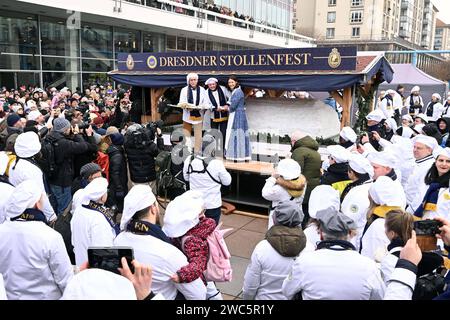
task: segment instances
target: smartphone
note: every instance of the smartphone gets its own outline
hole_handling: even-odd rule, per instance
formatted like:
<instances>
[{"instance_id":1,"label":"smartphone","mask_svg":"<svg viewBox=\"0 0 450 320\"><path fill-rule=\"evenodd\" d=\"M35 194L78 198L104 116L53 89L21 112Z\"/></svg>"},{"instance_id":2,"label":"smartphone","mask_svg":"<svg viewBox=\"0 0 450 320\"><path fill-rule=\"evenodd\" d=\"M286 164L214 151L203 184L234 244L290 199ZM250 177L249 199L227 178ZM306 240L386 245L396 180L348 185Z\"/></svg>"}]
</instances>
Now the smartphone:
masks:
<instances>
[{"instance_id":1,"label":"smartphone","mask_svg":"<svg viewBox=\"0 0 450 320\"><path fill-rule=\"evenodd\" d=\"M420 220L414 222L414 229L417 235L433 236L440 233L440 232L439 228L443 226L442 222L435 220Z\"/></svg>"},{"instance_id":2,"label":"smartphone","mask_svg":"<svg viewBox=\"0 0 450 320\"><path fill-rule=\"evenodd\" d=\"M122 268L121 260L122 256L126 258L128 265L132 273L134 273L134 268L131 263L134 259L134 255L133 248L129 247L88 247L88 258L89 268L97 268L112 272L120 275L118 268Z\"/></svg>"}]
</instances>

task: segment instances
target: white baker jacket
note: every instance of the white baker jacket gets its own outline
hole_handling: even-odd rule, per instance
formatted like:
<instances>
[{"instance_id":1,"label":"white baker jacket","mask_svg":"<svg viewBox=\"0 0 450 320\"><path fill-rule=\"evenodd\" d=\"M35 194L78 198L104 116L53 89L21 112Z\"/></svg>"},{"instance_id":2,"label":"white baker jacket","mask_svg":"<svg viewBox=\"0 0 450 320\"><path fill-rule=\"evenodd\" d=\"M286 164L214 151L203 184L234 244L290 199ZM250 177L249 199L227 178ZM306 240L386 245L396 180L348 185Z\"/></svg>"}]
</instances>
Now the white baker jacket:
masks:
<instances>
[{"instance_id":1,"label":"white baker jacket","mask_svg":"<svg viewBox=\"0 0 450 320\"><path fill-rule=\"evenodd\" d=\"M156 294L162 294L166 300L174 300L177 294L177 290L181 292L187 300L205 300L206 296L206 288L201 279L199 278L192 282L188 283L176 283L171 280L171 276L173 275L184 266L189 265L186 256L174 246L150 235L139 235L128 232L121 232L114 241L114 245L119 246L129 246L133 248L135 258L141 263L151 265L153 270L152 279L152 291Z\"/></svg>"},{"instance_id":2,"label":"white baker jacket","mask_svg":"<svg viewBox=\"0 0 450 320\"><path fill-rule=\"evenodd\" d=\"M88 260L88 255L87 251L88 247L105 247L113 246L113 241L115 237L115 232L102 213L79 206L75 211L71 220L71 230L72 234L71 239L75 255L76 263L77 267Z\"/></svg>"},{"instance_id":3,"label":"white baker jacket","mask_svg":"<svg viewBox=\"0 0 450 320\"><path fill-rule=\"evenodd\" d=\"M243 300L284 300L288 299L283 294L281 290L284 279L287 277L296 258L297 257L283 257L273 248L267 240L262 240L255 248L252 254L250 263L247 268L244 278L243 295ZM309 251L315 250L311 244L307 243L306 247L300 252L299 256Z\"/></svg>"},{"instance_id":4,"label":"white baker jacket","mask_svg":"<svg viewBox=\"0 0 450 320\"><path fill-rule=\"evenodd\" d=\"M16 186L22 182L28 180L32 180L36 182L36 187L41 189L44 194L43 201L43 207L42 211L46 217L47 221L51 221L57 218L56 216L45 191L43 176L42 170L30 162L26 160L21 159L15 167L16 160L11 165L9 171L9 180L12 185Z\"/></svg>"},{"instance_id":5,"label":"white baker jacket","mask_svg":"<svg viewBox=\"0 0 450 320\"><path fill-rule=\"evenodd\" d=\"M14 190L14 187L6 183L0 183L0 224L4 222L6 220L6 216L5 211L6 210L5 206L8 201L10 196Z\"/></svg>"},{"instance_id":6,"label":"white baker jacket","mask_svg":"<svg viewBox=\"0 0 450 320\"><path fill-rule=\"evenodd\" d=\"M38 221L9 221L9 220L0 225L0 274L3 274L8 300L56 300L60 298L68 282L73 277L73 268L69 258L61 235L57 232L42 222Z\"/></svg>"},{"instance_id":7,"label":"white baker jacket","mask_svg":"<svg viewBox=\"0 0 450 320\"><path fill-rule=\"evenodd\" d=\"M425 176L435 161L432 155L431 155L419 160L416 160L416 164L409 178L404 190L408 207L405 209L412 214L419 206L422 202L424 196L428 188L424 181Z\"/></svg>"},{"instance_id":8,"label":"white baker jacket","mask_svg":"<svg viewBox=\"0 0 450 320\"><path fill-rule=\"evenodd\" d=\"M362 246L361 251L361 255L365 256L375 261L380 262L382 258L386 255L387 251L387 247L390 242L385 233L385 219L380 217L373 221L362 237L362 241L361 242Z\"/></svg>"},{"instance_id":9,"label":"white baker jacket","mask_svg":"<svg viewBox=\"0 0 450 320\"><path fill-rule=\"evenodd\" d=\"M206 91L203 87L200 87L200 95L199 106L209 106L209 100L207 96ZM183 109L183 121L192 124L199 124L203 122L203 120L195 121L189 119L190 117L190 112L187 110ZM188 85L181 90L179 103L188 103ZM193 95L193 104L195 104L197 100L197 92L198 91L194 90L192 91ZM200 110L200 114L203 118L204 112L204 110Z\"/></svg>"},{"instance_id":10,"label":"white baker jacket","mask_svg":"<svg viewBox=\"0 0 450 320\"><path fill-rule=\"evenodd\" d=\"M273 177L269 177L266 182L262 190L262 197L272 202L271 208L275 208L281 202L286 201L291 199L292 197L285 188L281 187L280 185L276 184L276 179ZM306 183L301 196L293 199L292 201L295 201L299 205L300 209L302 204L305 193L307 187ZM268 222L268 230L273 226L273 210L270 211Z\"/></svg>"},{"instance_id":11,"label":"white baker jacket","mask_svg":"<svg viewBox=\"0 0 450 320\"><path fill-rule=\"evenodd\" d=\"M221 193L221 185L228 186L231 184L232 177L227 170L226 170L222 161L217 159L212 159L206 168L210 174L214 177L214 179L221 182L220 184L212 180L207 172L199 173L194 172L188 175L188 171L190 162L194 171L201 171L205 168L200 158L194 158L191 162L191 157L189 157L184 161L183 174L185 181L189 181L190 190L200 191L203 195L204 205L205 203L205 209L214 209L222 206Z\"/></svg>"},{"instance_id":12,"label":"white baker jacket","mask_svg":"<svg viewBox=\"0 0 450 320\"><path fill-rule=\"evenodd\" d=\"M352 219L355 223L357 227L357 235L350 240L350 241L355 247L357 251L359 251L360 241L363 231L367 221L367 212L370 206L369 195L369 190L372 185L372 181L370 181L355 187L350 190L343 200L341 206L341 210L344 214Z\"/></svg>"},{"instance_id":13,"label":"white baker jacket","mask_svg":"<svg viewBox=\"0 0 450 320\"><path fill-rule=\"evenodd\" d=\"M342 250L342 247L336 247L337 250L331 249L321 249L311 252L307 252L296 260L288 277L284 280L282 290L284 295L290 300L297 292L301 291L303 300L380 300L384 297L385 286L381 278L380 272L375 262L367 258L362 256L354 250Z\"/></svg>"}]
</instances>

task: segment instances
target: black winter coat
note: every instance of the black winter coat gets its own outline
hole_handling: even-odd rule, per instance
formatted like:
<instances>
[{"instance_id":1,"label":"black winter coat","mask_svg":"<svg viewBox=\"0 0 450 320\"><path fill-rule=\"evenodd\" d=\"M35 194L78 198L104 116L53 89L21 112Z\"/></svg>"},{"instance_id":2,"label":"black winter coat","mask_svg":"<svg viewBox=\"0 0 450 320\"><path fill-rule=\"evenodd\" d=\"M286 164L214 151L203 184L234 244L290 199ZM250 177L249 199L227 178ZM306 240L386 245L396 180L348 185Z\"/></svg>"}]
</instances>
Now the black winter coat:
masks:
<instances>
[{"instance_id":1,"label":"black winter coat","mask_svg":"<svg viewBox=\"0 0 450 320\"><path fill-rule=\"evenodd\" d=\"M164 142L162 137L157 137L157 145L153 142L145 146L140 147L136 147L131 141L127 141L127 137L125 137L125 151L128 162L130 174L131 181L135 183L147 183L156 180L155 162L155 158L158 154L160 150L162 150L164 146Z\"/></svg>"},{"instance_id":2,"label":"black winter coat","mask_svg":"<svg viewBox=\"0 0 450 320\"><path fill-rule=\"evenodd\" d=\"M80 169L86 164L92 162L97 158L97 154L98 148L96 144L95 143L95 139L92 135L91 137L83 136L84 142L85 140L88 144L88 151L82 154L74 156L74 178L79 177L80 175Z\"/></svg>"},{"instance_id":3,"label":"black winter coat","mask_svg":"<svg viewBox=\"0 0 450 320\"><path fill-rule=\"evenodd\" d=\"M111 145L106 152L109 157L109 190L115 193L122 193L122 198L127 194L128 188L128 180L127 165L126 161L123 147L118 145Z\"/></svg>"},{"instance_id":4,"label":"black winter coat","mask_svg":"<svg viewBox=\"0 0 450 320\"><path fill-rule=\"evenodd\" d=\"M57 139L57 145L55 145L55 159L57 170L54 178L48 180L50 184L64 187L68 187L72 186L74 175L74 156L88 152L89 148L89 144L83 139L81 135L77 134L70 138L65 137L63 133L52 131L47 135Z\"/></svg>"},{"instance_id":5,"label":"black winter coat","mask_svg":"<svg viewBox=\"0 0 450 320\"><path fill-rule=\"evenodd\" d=\"M331 185L337 182L348 180L350 180L348 176L348 163L335 163L331 165L330 165L328 169L321 178L321 184L324 185Z\"/></svg>"}]
</instances>

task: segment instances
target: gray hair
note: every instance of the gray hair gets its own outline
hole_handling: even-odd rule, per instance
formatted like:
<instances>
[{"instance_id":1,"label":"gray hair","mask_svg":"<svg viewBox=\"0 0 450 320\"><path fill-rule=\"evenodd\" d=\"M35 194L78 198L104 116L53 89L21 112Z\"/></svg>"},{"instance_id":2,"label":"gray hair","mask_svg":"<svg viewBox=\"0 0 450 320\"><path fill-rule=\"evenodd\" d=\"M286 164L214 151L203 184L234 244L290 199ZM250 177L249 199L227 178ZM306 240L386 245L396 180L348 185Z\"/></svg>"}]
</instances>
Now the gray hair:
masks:
<instances>
[{"instance_id":1,"label":"gray hair","mask_svg":"<svg viewBox=\"0 0 450 320\"><path fill-rule=\"evenodd\" d=\"M294 131L291 135L291 140L297 141L309 135L301 131L297 130L298 131Z\"/></svg>"}]
</instances>

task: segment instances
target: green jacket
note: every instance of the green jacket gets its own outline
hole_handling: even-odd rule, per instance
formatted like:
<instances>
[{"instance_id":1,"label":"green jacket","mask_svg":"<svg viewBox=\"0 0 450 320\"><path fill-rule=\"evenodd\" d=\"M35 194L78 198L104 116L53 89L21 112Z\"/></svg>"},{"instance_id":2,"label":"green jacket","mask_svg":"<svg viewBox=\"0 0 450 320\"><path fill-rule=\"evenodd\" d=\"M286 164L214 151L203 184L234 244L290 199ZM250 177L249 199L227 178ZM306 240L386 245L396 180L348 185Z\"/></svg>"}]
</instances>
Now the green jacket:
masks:
<instances>
[{"instance_id":1,"label":"green jacket","mask_svg":"<svg viewBox=\"0 0 450 320\"><path fill-rule=\"evenodd\" d=\"M292 159L296 161L300 164L302 170L302 174L306 177L307 181L307 187L303 203L306 204L308 203L311 191L318 185L320 184L321 157L317 150L318 150L319 146L316 140L309 136L307 136L295 142L291 151L292 153Z\"/></svg>"}]
</instances>

